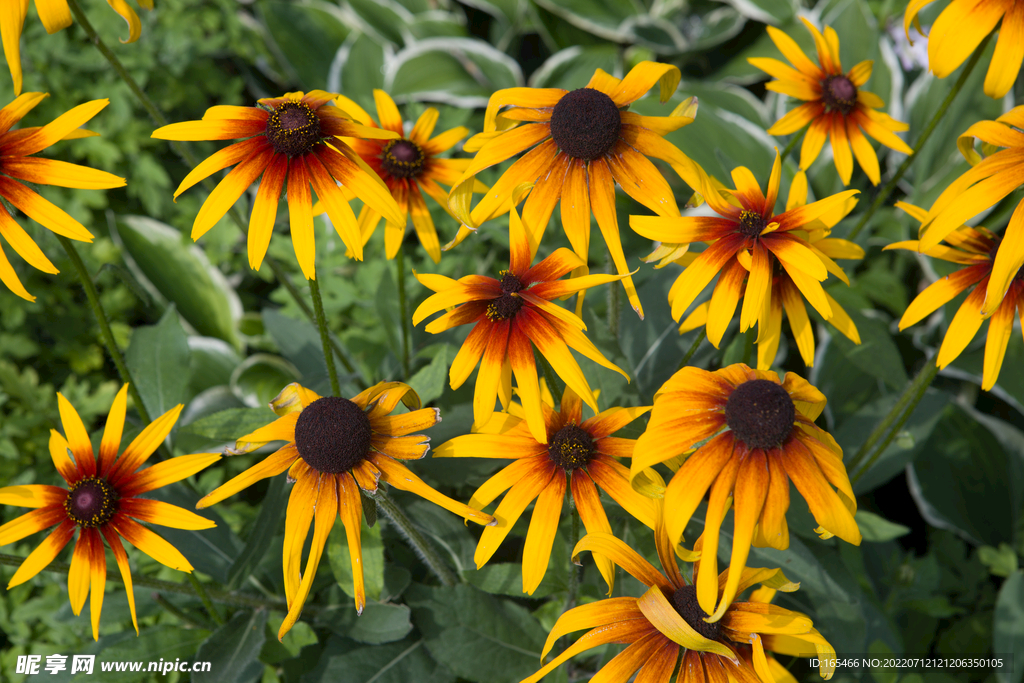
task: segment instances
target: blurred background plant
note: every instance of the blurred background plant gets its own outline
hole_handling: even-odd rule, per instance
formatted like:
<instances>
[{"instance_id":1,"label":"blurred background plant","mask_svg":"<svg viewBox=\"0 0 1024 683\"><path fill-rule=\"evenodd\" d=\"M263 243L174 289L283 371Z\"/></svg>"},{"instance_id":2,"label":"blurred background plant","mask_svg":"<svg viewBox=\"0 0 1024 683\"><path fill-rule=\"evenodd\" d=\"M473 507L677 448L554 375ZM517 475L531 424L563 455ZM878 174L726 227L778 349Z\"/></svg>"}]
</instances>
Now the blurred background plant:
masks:
<instances>
[{"instance_id":1,"label":"blurred background plant","mask_svg":"<svg viewBox=\"0 0 1024 683\"><path fill-rule=\"evenodd\" d=\"M695 123L666 136L720 180L740 164L766 179L779 141L763 132L789 107L746 58L779 56L764 28L777 25L810 53L813 47L797 16L836 28L845 65L875 60L869 88L886 102L885 111L911 125L905 139L913 145L953 84L927 74L924 38L910 46L902 32L903 3L884 0L823 0L815 6L781 0L303 0L162 0L143 16L143 39L128 46L117 42L125 27L115 14L85 2L90 19L124 65L171 121L195 119L208 107L317 88L343 93L373 111L373 88L386 89L412 121L429 105L440 109L439 131L462 124L479 132L488 95L507 86L582 88L597 67L620 76L642 59L678 64L685 79L670 104L645 97L633 110L661 116L693 94L700 102ZM155 125L78 25L48 37L38 21L27 21L22 41L25 90L51 93L23 125L37 125L86 100L108 97L112 104L89 125L103 136L61 143L54 154L128 177L128 187L103 193L46 187L40 191L98 236L81 250L150 414L187 404L168 446L175 452L218 450L273 416L265 404L291 380L327 394L329 387L317 329L269 267L248 269L244 235L228 222L193 244L187 234L206 192L170 196L190 167L150 134ZM526 525L521 521L491 563L477 572L472 561L478 530L420 500L396 493L399 502L466 583L441 588L386 520L363 529L368 604L361 618L351 608L351 569L340 526L327 544L331 570L317 575L315 606L281 643L274 638L283 613L229 603L226 624L212 624L197 597L167 587L137 590L141 635L132 632L123 591L107 594L101 640L93 643L86 618L72 618L62 577L45 573L15 590L0 592L0 672L11 681L19 654L94 653L104 660L212 660L212 674L117 674L116 681L396 682L514 682L536 671L541 644L568 597L570 520L563 520L546 579L530 599L521 593L519 562ZM790 550L754 549L749 565L781 567L802 589L777 603L807 613L839 653L980 656L1024 652L1024 345L1015 331L994 391L980 392L983 343L979 338L935 382L883 452L851 469L865 542L860 548L818 539L803 499L793 496ZM863 341L859 347L820 324L815 365L805 370L791 337L783 337L778 368L806 375L830 400L823 420L851 459L939 343L962 297L904 334L895 324L920 287L952 271L953 265L881 247L916 234L917 223L889 201L856 238L868 255L857 265L844 264L852 283L827 288L855 320ZM53 277L14 264L36 302L0 295L0 480L8 484L49 483L47 429L59 427L54 390L62 391L93 429L119 386L67 257L53 235L21 220L62 273ZM385 260L382 230L373 237L360 264L318 220L318 273L330 327L354 368L343 377L343 396L382 379L405 379L445 420L429 433L435 445L469 430L473 387L448 388L447 371L466 330L437 337L412 328L410 376L403 377L396 263ZM591 340L634 381L579 360L603 407L647 404L697 338L696 331L679 336L665 296L679 269L645 266L634 276L647 316L640 324L612 287L588 296L583 313ZM284 484L280 481L254 486L217 509L214 532L167 532L203 577L260 600L279 600ZM1011 106L1021 84L1001 102L983 96L981 69L965 85L893 197L925 207L966 167L954 138L978 119L993 119ZM452 276L498 272L508 252L507 218L489 222L435 267L412 236L402 246L412 269ZM1024 661L1012 670L840 670L834 680L1020 683ZM413 466L432 486L464 501L498 467L493 461L427 459ZM252 464L254 456L238 456L161 495L184 506ZM733 322L719 349L700 343L691 363L711 369L749 357L750 339ZM615 533L651 559L656 554L648 533L605 498ZM820 198L844 189L827 150L810 170L811 194ZM585 680L619 650L610 645L561 669L551 681ZM863 174L854 173L861 205L833 234L846 236L875 194ZM597 600L605 590L593 563L584 563L578 600ZM292 280L302 283L287 240L273 240L269 251ZM625 229L621 237L632 268L650 251L650 242ZM139 554L135 576L179 582L181 577ZM1012 194L984 217L984 226L999 232L1020 197ZM442 245L456 235L453 219L431 205ZM541 255L568 244L560 230L548 228ZM646 210L619 193L619 222ZM616 594L637 595L641 585L620 571ZM881 154L883 181L904 158L887 150ZM795 659L789 669L800 680L821 680ZM429 293L410 278L410 310ZM783 197L797 168L791 157L784 164ZM699 509L685 537L696 538L703 522ZM9 81L0 78L0 101L14 99ZM666 168L682 201L692 193ZM24 557L31 545L24 541L4 551ZM218 146L201 142L193 151L204 157ZM127 439L142 427L130 412ZM610 266L595 252L592 273ZM929 25L939 8L926 8L921 23ZM643 420L622 433L638 436Z\"/></svg>"}]
</instances>

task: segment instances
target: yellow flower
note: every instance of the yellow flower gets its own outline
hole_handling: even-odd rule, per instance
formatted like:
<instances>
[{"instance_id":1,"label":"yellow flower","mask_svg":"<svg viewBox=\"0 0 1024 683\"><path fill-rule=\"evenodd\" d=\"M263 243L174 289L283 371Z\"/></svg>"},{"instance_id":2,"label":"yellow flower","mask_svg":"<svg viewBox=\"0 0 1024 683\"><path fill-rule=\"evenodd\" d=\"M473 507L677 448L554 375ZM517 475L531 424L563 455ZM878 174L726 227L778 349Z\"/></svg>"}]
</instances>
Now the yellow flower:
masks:
<instances>
[{"instance_id":1,"label":"yellow flower","mask_svg":"<svg viewBox=\"0 0 1024 683\"><path fill-rule=\"evenodd\" d=\"M770 309L767 320L760 320L757 342L757 369L768 370L774 364L781 339L782 318L784 311L790 325L800 354L806 366L812 367L815 353L815 343L812 326L798 286L787 269L775 267L772 276ZM848 285L849 281L842 269L834 263L834 259L861 259L864 255L863 249L851 241L829 237L831 227L849 213L857 202L851 197L842 204L802 228L807 234L806 246L822 260L828 270ZM829 324L856 344L860 343L859 334L851 318L838 302L825 290L824 296L832 312ZM787 211L806 204L807 194L807 180L804 171L795 176L791 185L786 207ZM681 334L706 325L712 301L706 301L698 306L681 324L679 330ZM686 266L694 261L698 254L686 253L674 262Z\"/></svg>"},{"instance_id":2,"label":"yellow flower","mask_svg":"<svg viewBox=\"0 0 1024 683\"><path fill-rule=\"evenodd\" d=\"M967 60L985 37L991 33L1002 20L996 45L983 87L985 94L993 98L1001 98L1009 92L1016 80L1024 58L1024 14L1013 0L998 0L982 3L971 0L952 0L932 24L928 38L929 69L939 78L945 78ZM917 14L934 0L911 0L905 12L904 25L908 40L910 40L909 29L913 23L923 35Z\"/></svg>"},{"instance_id":3,"label":"yellow flower","mask_svg":"<svg viewBox=\"0 0 1024 683\"><path fill-rule=\"evenodd\" d=\"M707 441L688 456L669 483L664 494L667 530L672 543L679 543L694 511L710 489L704 536L707 549L703 556L710 570L695 582L700 607L717 622L738 592L751 544L786 549L790 543L785 514L789 506L789 481L801 492L820 527L815 530L825 538L837 536L858 546L862 538L854 517L856 501L842 458L842 451L833 438L814 424L827 402L820 391L792 372L780 383L777 373L754 370L741 363L712 372L688 366L674 374L657 392L647 429L638 439L630 475L636 477L645 469L683 454L702 441ZM734 529L729 575L720 591L716 574L719 530L731 500L734 507Z\"/></svg>"},{"instance_id":4,"label":"yellow flower","mask_svg":"<svg viewBox=\"0 0 1024 683\"><path fill-rule=\"evenodd\" d=\"M10 0L0 3L0 36L13 81L15 94L20 96L22 85L22 72L20 58L20 38L28 6L28 0ZM71 13L67 0L35 0L35 5L40 19L48 33L52 34L71 25L72 21ZM135 42L141 36L141 23L135 11L123 0L107 0L109 5L129 24L129 38L120 42L127 43ZM148 10L153 10L153 0L137 0L139 5Z\"/></svg>"},{"instance_id":5,"label":"yellow flower","mask_svg":"<svg viewBox=\"0 0 1024 683\"><path fill-rule=\"evenodd\" d=\"M171 431L183 407L177 405L148 426L118 455L125 420L128 385L124 385L117 395L109 412L97 459L85 427L74 407L58 392L58 405L66 437L51 429L49 449L54 465L69 488L44 485L25 485L0 488L0 504L35 509L0 527L0 546L11 544L35 532L58 525L28 557L10 580L8 589L25 582L45 568L72 539L77 527L78 533L67 581L72 611L78 616L91 593L91 620L94 639L98 639L106 576L105 539L112 552L124 582L133 623L138 631L130 567L121 538L167 567L191 573L193 567L174 546L134 520L181 529L197 530L215 527L214 523L189 511L161 501L136 497L193 475L222 457L218 454L202 453L172 458L139 470Z\"/></svg>"},{"instance_id":6,"label":"yellow flower","mask_svg":"<svg viewBox=\"0 0 1024 683\"><path fill-rule=\"evenodd\" d=\"M558 413L545 400L542 405L547 442L540 442L531 435L522 406L513 403L507 412L495 412L479 432L454 438L437 448L433 457L467 457L508 458L515 459L481 486L470 501L471 508L483 509L499 496L508 491L494 513L498 523L483 530L474 559L479 570L491 558L531 501L536 500L523 553L523 591L532 595L545 575L567 488L588 532L612 532L600 500L599 487L628 512L653 529L656 514L655 501L630 488L629 471L615 458L632 457L635 440L610 436L647 412L649 408L610 408L586 420L582 420L582 402L569 386L565 388ZM598 566L611 588L615 570L606 558L598 558ZM664 490L663 482L658 481L660 491Z\"/></svg>"},{"instance_id":7,"label":"yellow flower","mask_svg":"<svg viewBox=\"0 0 1024 683\"><path fill-rule=\"evenodd\" d=\"M715 276L719 276L706 315L708 339L718 347L741 298L740 331L744 332L760 320L762 336L769 326L773 301L772 280L777 264L799 291L827 321L833 317L830 299L820 284L832 272L843 272L819 250L815 250L803 236L809 229L836 222L849 210L855 190L846 191L807 205L789 204L783 213L775 214L775 207L781 183L781 162L778 153L764 194L750 171L744 167L733 169L732 177L737 189L725 191L732 195L726 199L708 185L703 196L718 216L655 217L630 216L630 227L642 236L674 245L702 241L710 245L693 259L671 287L668 295L673 319L678 320Z\"/></svg>"},{"instance_id":8,"label":"yellow flower","mask_svg":"<svg viewBox=\"0 0 1024 683\"><path fill-rule=\"evenodd\" d=\"M540 392L533 346L550 362L555 372L597 413L596 399L585 376L570 351L570 347L599 364L629 377L608 359L585 337L583 321L553 300L619 279L617 275L589 275L568 280L558 279L584 263L569 249L561 248L531 267L533 256L526 229L513 206L510 221L511 250L509 268L500 272L500 279L477 275L466 276L458 280L435 274L416 274L420 283L437 293L424 300L412 315L415 326L434 313L455 307L427 325L426 332L437 333L466 323L474 325L451 365L450 384L454 390L462 385L479 362L480 366L474 390L474 425L481 427L489 421L498 395L506 406L511 399L511 380L513 373L523 400L530 432L537 441L544 443L547 439L539 398Z\"/></svg>"},{"instance_id":9,"label":"yellow flower","mask_svg":"<svg viewBox=\"0 0 1024 683\"><path fill-rule=\"evenodd\" d=\"M932 283L911 302L899 323L900 331L915 324L966 290L972 289L950 323L936 359L937 366L942 370L958 357L976 335L987 315L982 311L992 309L984 354L982 388L989 391L996 383L1013 329L1015 311L1024 311L1024 272L1018 265L1006 287L997 287L998 300L990 300L992 280L997 266L1003 266L1021 253L1021 245L1009 238L1010 227L1001 238L980 226L974 228L962 226L944 237L946 243L922 251L925 255L966 266ZM898 201L896 206L923 222L927 215L924 209ZM906 249L922 252L920 241L911 240L888 245L885 249Z\"/></svg>"},{"instance_id":10,"label":"yellow flower","mask_svg":"<svg viewBox=\"0 0 1024 683\"><path fill-rule=\"evenodd\" d=\"M69 239L91 242L93 237L81 223L22 183L89 189L105 189L125 186L125 180L109 173L66 162L31 156L61 140L96 135L79 127L91 119L109 103L108 99L96 100L75 107L43 127L10 129L48 95L43 93L24 93L0 111L0 197L46 228ZM20 225L16 222L5 207L0 207L0 236L31 266L43 272L54 274L59 272ZM29 301L36 300L25 288L0 247L0 279L12 292Z\"/></svg>"},{"instance_id":11,"label":"yellow flower","mask_svg":"<svg viewBox=\"0 0 1024 683\"><path fill-rule=\"evenodd\" d=\"M780 30L767 26L769 36L794 68L771 58L752 58L747 61L777 79L767 84L766 88L807 102L782 117L767 132L772 135L785 135L794 133L810 123L801 147L800 168L806 170L818 156L826 138L830 141L837 170L844 185L849 184L852 174L854 156L874 186L880 182L880 171L877 157L865 134L897 151L908 154L913 152L894 132L906 131L909 126L875 110L885 105L879 97L861 88L871 76L872 64L870 60L863 61L844 74L840 65L838 37L832 27L826 27L823 36L806 18L801 19L812 34L817 47L818 65L809 60L794 40Z\"/></svg>"},{"instance_id":12,"label":"yellow flower","mask_svg":"<svg viewBox=\"0 0 1024 683\"><path fill-rule=\"evenodd\" d=\"M593 680L628 681L638 669L638 683L705 683L711 681L745 683L772 683L794 680L769 652L803 656L814 650L822 662L819 673L827 680L831 678L835 668L826 662L835 658L835 651L806 615L768 604L778 589L790 593L799 587L787 579L779 569L745 568L738 586L740 591L761 583L746 602L724 603L722 620L711 622L697 599L696 582L714 584L720 596L729 574L713 575L714 567L703 569L699 560L693 563L694 583L688 583L679 569L675 553L660 520L655 531L656 547L664 572L660 572L627 544L607 533L590 533L573 550L574 557L586 550L618 565L648 588L641 598L627 597L613 598L575 607L558 618L542 649L542 661L560 637L582 629L592 629L523 683L536 683L571 657L607 643L628 644L626 649L606 663ZM698 539L695 550L701 549L703 539Z\"/></svg>"},{"instance_id":13,"label":"yellow flower","mask_svg":"<svg viewBox=\"0 0 1024 683\"><path fill-rule=\"evenodd\" d=\"M158 128L151 137L167 140L220 140L246 138L209 156L188 174L174 193L175 197L215 172L236 164L207 198L193 224L192 239L198 239L217 223L249 187L262 177L251 211L248 234L248 252L251 269L258 270L265 255L274 228L279 198L286 184L292 242L300 268L307 279L315 279L315 245L311 186L323 203L338 235L358 260L362 260L362 241L356 219L347 201L354 195L404 229L406 219L382 180L338 137L398 139L398 133L353 123L342 110L328 103L337 95L318 90L307 93L293 92L278 98L260 99L257 107L217 106L208 109L202 120L177 123Z\"/></svg>"},{"instance_id":14,"label":"yellow flower","mask_svg":"<svg viewBox=\"0 0 1024 683\"><path fill-rule=\"evenodd\" d=\"M465 150L478 152L460 180L452 189L449 206L464 225L450 247L459 243L480 224L508 211L508 200L520 184L537 182L524 205L522 215L535 251L557 203L561 202L562 224L573 249L583 262L576 274L587 274L591 212L595 217L634 310L643 318L642 308L623 253L615 207L615 183L631 197L661 216L679 216L674 195L667 181L647 157L661 159L669 163L693 189L699 189L704 171L662 136L692 122L697 110L696 98L689 98L668 117L646 117L624 110L659 82L662 103L669 99L681 79L677 66L641 61L621 81L598 69L586 87L571 91L559 89L515 88L500 90L490 97L485 115L484 132L467 141ZM476 173L528 150L526 154L513 163L470 212L470 197Z\"/></svg>"},{"instance_id":15,"label":"yellow flower","mask_svg":"<svg viewBox=\"0 0 1024 683\"><path fill-rule=\"evenodd\" d=\"M196 506L204 509L266 478L288 472L289 479L294 481L287 508L283 557L285 596L289 610L279 631L280 639L294 626L307 599L329 534L339 516L345 528L352 565L356 609L361 613L365 604L361 549L362 504L360 490L376 492L380 480L400 490L409 491L479 524L493 524L495 519L439 493L410 471L401 461L423 458L429 450L429 437L414 433L440 422L439 410L433 408L419 409L419 398L409 386L399 382L381 382L352 398L322 397L296 383L288 385L270 404L279 419L237 440L235 453L248 453L272 441L287 441L283 447L202 498ZM305 571L300 573L302 551L311 523L314 531ZM391 415L400 401L413 409L408 413Z\"/></svg>"},{"instance_id":16,"label":"yellow flower","mask_svg":"<svg viewBox=\"0 0 1024 683\"><path fill-rule=\"evenodd\" d=\"M393 99L384 90L374 90L379 125L355 102L340 95L335 100L337 105L359 123L370 128L381 128L397 134L399 139L345 139L346 143L381 177L396 200L401 214L410 216L421 244L436 264L441 260L441 247L435 226L423 196L424 192L448 212L448 193L439 183L450 186L456 182L470 163L470 159L450 159L437 156L453 147L469 133L468 129L460 126L430 138L439 116L438 110L432 107L425 109L406 138L403 120ZM388 221L385 228L385 250L388 260L396 256L405 234L404 226ZM368 241L381 218L381 214L365 204L358 218L362 244Z\"/></svg>"}]
</instances>

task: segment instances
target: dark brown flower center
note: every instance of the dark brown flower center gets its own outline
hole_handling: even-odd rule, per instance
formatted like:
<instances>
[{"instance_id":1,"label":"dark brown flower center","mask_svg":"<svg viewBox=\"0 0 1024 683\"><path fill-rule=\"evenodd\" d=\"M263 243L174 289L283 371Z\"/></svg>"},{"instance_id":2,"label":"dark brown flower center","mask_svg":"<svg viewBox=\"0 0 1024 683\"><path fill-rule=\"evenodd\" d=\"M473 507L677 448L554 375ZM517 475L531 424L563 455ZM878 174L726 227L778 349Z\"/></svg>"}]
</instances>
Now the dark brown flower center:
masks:
<instances>
[{"instance_id":1,"label":"dark brown flower center","mask_svg":"<svg viewBox=\"0 0 1024 683\"><path fill-rule=\"evenodd\" d=\"M755 379L742 383L732 392L726 404L725 413L727 424L737 438L750 448L769 449L780 447L792 431L796 415L794 402L787 391L780 385L769 380Z\"/></svg>"},{"instance_id":2,"label":"dark brown flower center","mask_svg":"<svg viewBox=\"0 0 1024 683\"><path fill-rule=\"evenodd\" d=\"M280 105L270 113L267 121L266 136L276 152L292 157L308 152L323 138L319 119L313 110L306 103L299 101L287 101Z\"/></svg>"},{"instance_id":3,"label":"dark brown flower center","mask_svg":"<svg viewBox=\"0 0 1024 683\"><path fill-rule=\"evenodd\" d=\"M72 485L63 506L69 519L81 527L92 528L100 527L108 522L118 510L118 504L120 497L116 491L105 479L95 476L88 476Z\"/></svg>"},{"instance_id":4,"label":"dark brown flower center","mask_svg":"<svg viewBox=\"0 0 1024 683\"><path fill-rule=\"evenodd\" d=\"M720 622L709 623L704 619L709 616L700 606L697 599L695 585L685 585L675 590L671 598L671 603L679 615L698 633L709 640L717 641L720 633Z\"/></svg>"},{"instance_id":5,"label":"dark brown flower center","mask_svg":"<svg viewBox=\"0 0 1024 683\"><path fill-rule=\"evenodd\" d=\"M512 318L522 309L523 300L517 293L524 289L521 281L513 274L507 271L502 271L500 285L502 294L488 304L485 314L490 321L495 322Z\"/></svg>"},{"instance_id":6,"label":"dark brown flower center","mask_svg":"<svg viewBox=\"0 0 1024 683\"><path fill-rule=\"evenodd\" d=\"M369 419L363 409L348 399L336 397L323 397L305 407L300 414L295 427L295 444L300 455L309 466L321 472L335 474L349 471L365 459L371 448L371 428Z\"/></svg>"},{"instance_id":7,"label":"dark brown flower center","mask_svg":"<svg viewBox=\"0 0 1024 683\"><path fill-rule=\"evenodd\" d=\"M553 109L550 125L552 138L560 150L574 158L592 160L602 156L610 151L618 138L621 126L621 119L619 110L609 96L597 90L589 88L582 88L570 92L563 96Z\"/></svg>"},{"instance_id":8,"label":"dark brown flower center","mask_svg":"<svg viewBox=\"0 0 1024 683\"><path fill-rule=\"evenodd\" d=\"M750 238L755 238L759 236L768 225L768 221L760 214L756 212L747 210L743 210L740 214L739 228L740 233Z\"/></svg>"},{"instance_id":9,"label":"dark brown flower center","mask_svg":"<svg viewBox=\"0 0 1024 683\"><path fill-rule=\"evenodd\" d=\"M844 75L830 75L821 83L822 89L822 99L828 111L838 111L845 116L852 112L856 105L858 92L856 86Z\"/></svg>"},{"instance_id":10,"label":"dark brown flower center","mask_svg":"<svg viewBox=\"0 0 1024 683\"><path fill-rule=\"evenodd\" d=\"M554 463L565 471L572 471L584 466L589 462L594 453L594 443L590 434L576 424L568 424L560 429L549 441L548 448L549 456Z\"/></svg>"},{"instance_id":11,"label":"dark brown flower center","mask_svg":"<svg viewBox=\"0 0 1024 683\"><path fill-rule=\"evenodd\" d=\"M388 142L381 152L381 167L392 176L398 178L412 178L418 176L423 170L425 156L421 148L415 143L406 139L399 139Z\"/></svg>"}]
</instances>

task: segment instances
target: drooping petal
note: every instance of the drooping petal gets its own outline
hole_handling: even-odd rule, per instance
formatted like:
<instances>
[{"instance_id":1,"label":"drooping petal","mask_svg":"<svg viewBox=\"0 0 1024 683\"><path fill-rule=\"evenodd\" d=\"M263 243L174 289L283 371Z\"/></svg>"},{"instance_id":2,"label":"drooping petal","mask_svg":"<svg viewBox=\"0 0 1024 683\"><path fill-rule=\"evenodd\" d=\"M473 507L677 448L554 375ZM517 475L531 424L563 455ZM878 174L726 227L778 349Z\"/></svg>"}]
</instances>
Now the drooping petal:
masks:
<instances>
[{"instance_id":1,"label":"drooping petal","mask_svg":"<svg viewBox=\"0 0 1024 683\"><path fill-rule=\"evenodd\" d=\"M288 444L255 465L246 470L202 498L196 505L197 509L202 509L221 501L263 479L280 474L290 467L300 456L294 444ZM165 461L143 471L142 475L164 465L182 459L176 458L170 461Z\"/></svg>"},{"instance_id":2,"label":"drooping petal","mask_svg":"<svg viewBox=\"0 0 1024 683\"><path fill-rule=\"evenodd\" d=\"M338 489L333 476L322 477L315 505L314 532L305 569L300 584L288 606L288 612L278 632L279 641L293 627L299 616L310 591L329 535L339 511Z\"/></svg>"},{"instance_id":3,"label":"drooping petal","mask_svg":"<svg viewBox=\"0 0 1024 683\"><path fill-rule=\"evenodd\" d=\"M212 521L182 508L162 501L134 498L122 499L119 505L119 511L141 521L179 529L196 530L213 528L217 525Z\"/></svg>"},{"instance_id":4,"label":"drooping petal","mask_svg":"<svg viewBox=\"0 0 1024 683\"><path fill-rule=\"evenodd\" d=\"M540 493L536 500L523 550L523 560L522 579L524 592L532 595L539 585L547 570L555 535L557 530L566 488L566 477L556 472L548 484Z\"/></svg>"},{"instance_id":5,"label":"drooping petal","mask_svg":"<svg viewBox=\"0 0 1024 683\"><path fill-rule=\"evenodd\" d=\"M440 493L424 482L401 463L383 456L374 456L370 459L380 470L385 481L392 486L400 490L409 491L453 513L473 522L484 525L491 525L494 521L493 517L452 499Z\"/></svg>"},{"instance_id":6,"label":"drooping petal","mask_svg":"<svg viewBox=\"0 0 1024 683\"><path fill-rule=\"evenodd\" d=\"M547 487L554 476L559 476L557 469L552 463L549 467L537 468L533 469L509 489L495 511L494 517L497 521L496 525L484 527L473 558L478 569L488 562L528 506Z\"/></svg>"},{"instance_id":7,"label":"drooping petal","mask_svg":"<svg viewBox=\"0 0 1024 683\"><path fill-rule=\"evenodd\" d=\"M600 493L588 473L578 469L570 474L571 494L576 508L588 534L604 534L611 535L613 532L604 509L600 500ZM594 559L597 566L608 587L608 596L612 593L614 586L615 573L614 566L611 559L601 554L595 554ZM556 471L556 477L561 475Z\"/></svg>"}]
</instances>

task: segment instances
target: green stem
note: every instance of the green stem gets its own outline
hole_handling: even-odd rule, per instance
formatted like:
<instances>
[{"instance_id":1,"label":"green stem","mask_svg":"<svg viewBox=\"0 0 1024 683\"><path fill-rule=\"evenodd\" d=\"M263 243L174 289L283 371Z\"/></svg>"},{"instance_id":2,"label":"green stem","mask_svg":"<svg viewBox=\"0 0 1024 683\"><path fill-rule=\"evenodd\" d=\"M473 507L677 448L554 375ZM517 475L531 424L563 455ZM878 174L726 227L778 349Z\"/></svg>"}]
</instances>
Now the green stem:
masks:
<instances>
[{"instance_id":1,"label":"green stem","mask_svg":"<svg viewBox=\"0 0 1024 683\"><path fill-rule=\"evenodd\" d=\"M381 487L372 496L376 502L378 507L397 528L418 555L444 586L451 587L459 584L459 579L437 553L433 546L429 544L412 522L390 497L386 494Z\"/></svg>"},{"instance_id":2,"label":"green stem","mask_svg":"<svg viewBox=\"0 0 1024 683\"><path fill-rule=\"evenodd\" d=\"M102 339L116 367L122 382L128 384L128 391L144 424L149 424L151 420L122 354L117 345L94 283L88 270L77 251L72 241L61 235L56 236L64 248L76 271L85 293L91 309L99 325Z\"/></svg>"},{"instance_id":3,"label":"green stem","mask_svg":"<svg viewBox=\"0 0 1024 683\"><path fill-rule=\"evenodd\" d=\"M308 283L313 303L317 325L320 333L325 361L327 368L333 395L340 396L340 385L334 359L333 349L330 342L330 333L328 329L318 282L312 278Z\"/></svg>"},{"instance_id":4,"label":"green stem","mask_svg":"<svg viewBox=\"0 0 1024 683\"><path fill-rule=\"evenodd\" d=\"M579 570L576 564L573 562L572 553L579 541L580 529L580 517L571 493L569 497L572 520L572 536L570 540L569 551L570 552L567 597L563 612L567 611L575 607L578 600L579 580L578 576Z\"/></svg>"},{"instance_id":5,"label":"green stem","mask_svg":"<svg viewBox=\"0 0 1024 683\"><path fill-rule=\"evenodd\" d=\"M546 382L554 400L555 404L554 408L557 410L561 404L563 389L557 380L556 376L552 367L545 357L538 353L536 356L542 369Z\"/></svg>"},{"instance_id":6,"label":"green stem","mask_svg":"<svg viewBox=\"0 0 1024 683\"><path fill-rule=\"evenodd\" d=\"M208 591L208 596L211 601L236 607L258 609L260 608L274 610L286 613L289 609L284 601L266 600L251 595L213 589ZM175 593L199 598L195 589L187 584L181 584L138 576L132 576L133 588L149 588L165 593ZM0 565L17 567L24 563L26 558L0 553ZM51 562L43 571L67 575L71 566L65 563ZM303 610L305 614L316 615L326 607L307 605ZM106 579L124 584L119 572L108 573Z\"/></svg>"},{"instance_id":7,"label":"green stem","mask_svg":"<svg viewBox=\"0 0 1024 683\"><path fill-rule=\"evenodd\" d=\"M697 337L686 354L685 354L678 367L679 371L686 366L686 365L692 358L702 343L706 338L707 334L706 327L702 327Z\"/></svg>"},{"instance_id":8,"label":"green stem","mask_svg":"<svg viewBox=\"0 0 1024 683\"><path fill-rule=\"evenodd\" d=\"M613 282L609 284L608 295L608 322L609 332L612 338L617 340L619 335L619 325L621 314L621 309L620 290L621 284ZM609 249L607 261L609 274L616 274L617 271Z\"/></svg>"},{"instance_id":9,"label":"green stem","mask_svg":"<svg viewBox=\"0 0 1024 683\"><path fill-rule=\"evenodd\" d=\"M194 572L188 572L187 577L195 590L197 595L203 604L208 613L217 625L223 625L225 622L216 608L213 604L206 589L196 576Z\"/></svg>"},{"instance_id":10,"label":"green stem","mask_svg":"<svg viewBox=\"0 0 1024 683\"><path fill-rule=\"evenodd\" d=\"M100 37L78 4L77 0L69 0L69 5L79 24L85 32L87 36L137 98L157 126L168 125L168 119L154 102L150 99L113 52ZM316 322L313 312L305 302L301 293L291 282L282 266L270 256L265 256L264 261L290 294L310 321ZM177 141L169 141L172 147L180 158L190 167L198 166L199 161L184 143ZM355 373L339 343L332 338L330 343L348 371L356 375L355 381L360 388L366 388L367 384L360 373ZM228 213L232 220L244 235L247 231L245 221L237 207L232 206ZM215 187L209 178L205 178L202 182L204 188L209 192Z\"/></svg>"},{"instance_id":11,"label":"green stem","mask_svg":"<svg viewBox=\"0 0 1024 683\"><path fill-rule=\"evenodd\" d=\"M786 159L796 146L799 140L801 140L806 132L807 128L806 127L793 135L787 145L784 149L780 156L780 162L785 162Z\"/></svg>"},{"instance_id":12,"label":"green stem","mask_svg":"<svg viewBox=\"0 0 1024 683\"><path fill-rule=\"evenodd\" d=\"M152 593L153 600L169 613L186 625L192 628L198 628L212 631L217 627L204 619L197 618L197 615L190 615L186 613L157 592Z\"/></svg>"},{"instance_id":13,"label":"green stem","mask_svg":"<svg viewBox=\"0 0 1024 683\"><path fill-rule=\"evenodd\" d=\"M404 257L404 248L400 246L396 259L398 290L399 294L400 330L402 350L401 364L403 375L403 379L408 380L410 376L410 336L407 332L407 308Z\"/></svg>"},{"instance_id":14,"label":"green stem","mask_svg":"<svg viewBox=\"0 0 1024 683\"><path fill-rule=\"evenodd\" d=\"M853 483L859 480L877 460L896 436L923 397L926 391L938 373L938 367L934 360L927 360L915 378L908 386L895 405L872 432L864 443L851 459L847 468L849 472L858 470L852 478ZM862 468L858 466L867 458L869 452L873 453Z\"/></svg>"},{"instance_id":15,"label":"green stem","mask_svg":"<svg viewBox=\"0 0 1024 683\"><path fill-rule=\"evenodd\" d=\"M960 91L984 52L992 34L990 33L977 48L951 90L916 142L912 152L901 164L894 175L876 196L872 204L846 238L853 241L894 190L917 156L950 106L953 100Z\"/></svg>"}]
</instances>

